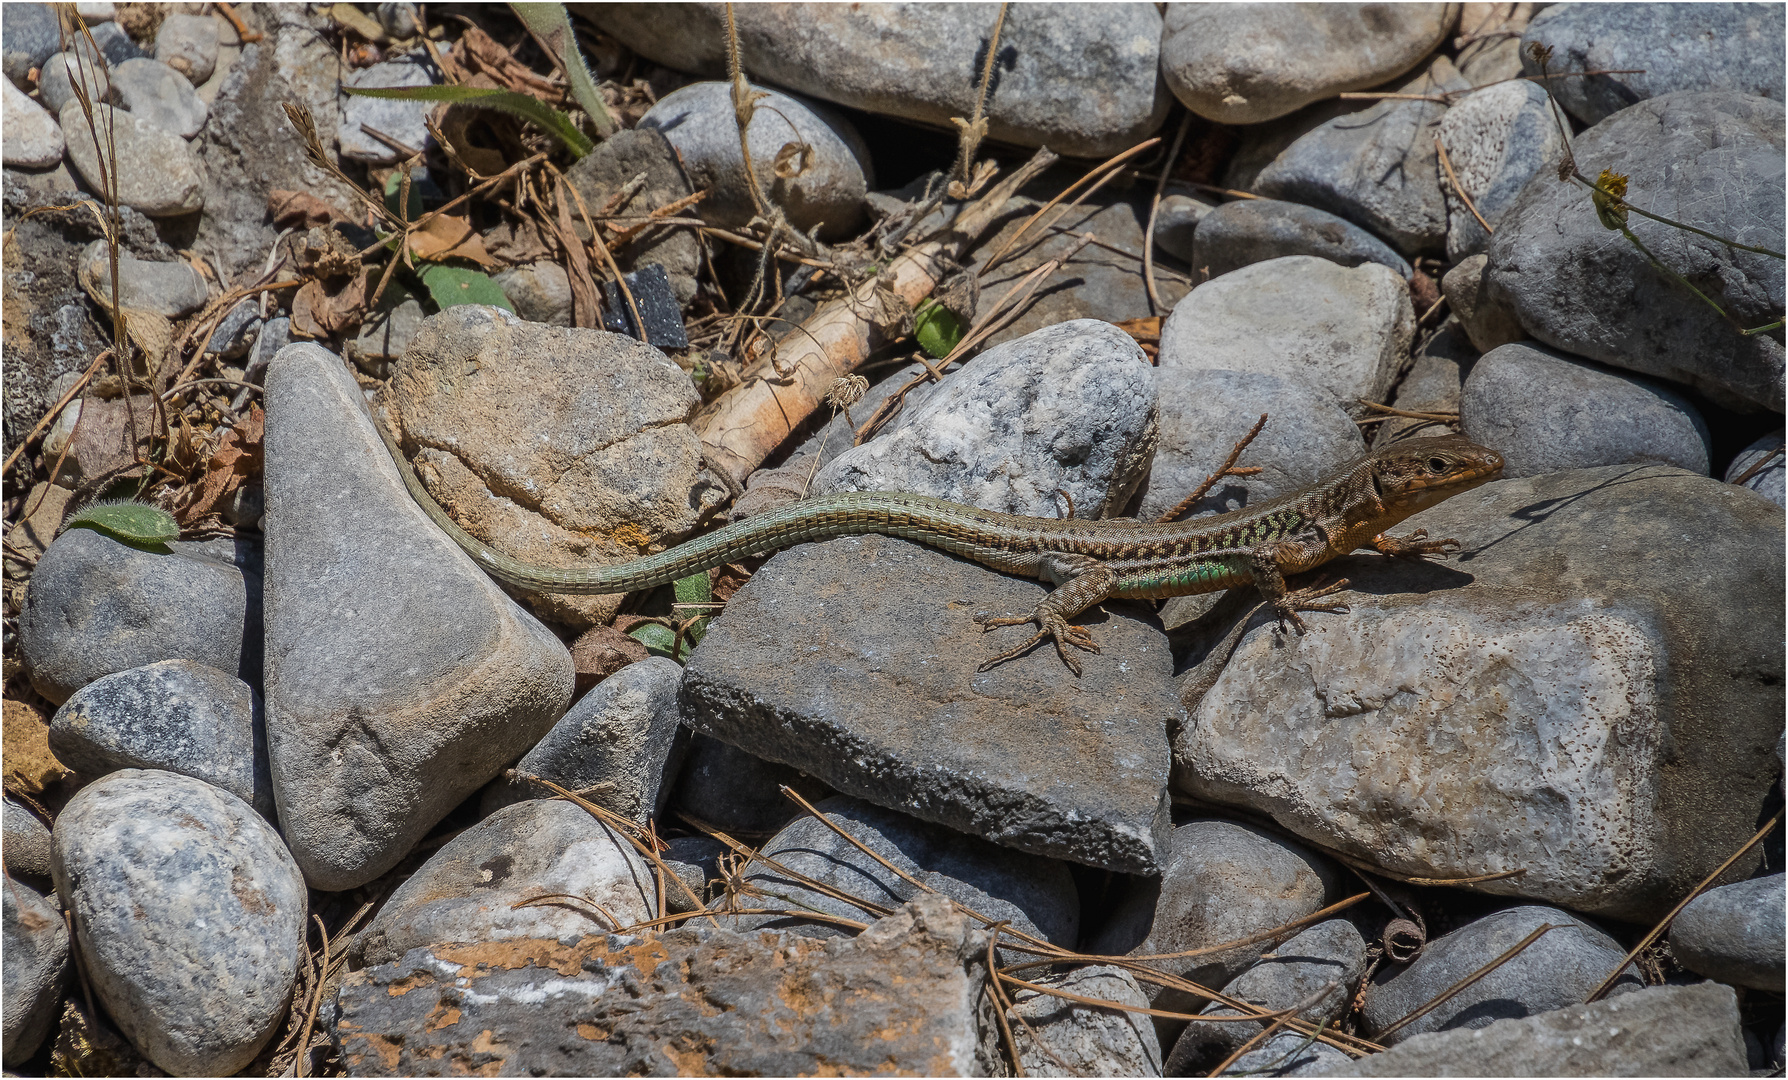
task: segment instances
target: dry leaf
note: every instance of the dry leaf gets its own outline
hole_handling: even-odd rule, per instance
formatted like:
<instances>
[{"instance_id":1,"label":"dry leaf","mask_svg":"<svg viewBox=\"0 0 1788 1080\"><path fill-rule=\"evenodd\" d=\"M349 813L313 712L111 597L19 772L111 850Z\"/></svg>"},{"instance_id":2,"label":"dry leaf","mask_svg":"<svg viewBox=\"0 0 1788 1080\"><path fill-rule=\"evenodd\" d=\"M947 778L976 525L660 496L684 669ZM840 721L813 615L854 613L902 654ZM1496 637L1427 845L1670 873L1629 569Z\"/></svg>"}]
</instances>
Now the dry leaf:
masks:
<instances>
[{"instance_id":1,"label":"dry leaf","mask_svg":"<svg viewBox=\"0 0 1788 1080\"><path fill-rule=\"evenodd\" d=\"M324 226L342 217L328 204L309 192L275 190L268 193L268 208L277 229L296 228L307 229Z\"/></svg>"},{"instance_id":2,"label":"dry leaf","mask_svg":"<svg viewBox=\"0 0 1788 1080\"><path fill-rule=\"evenodd\" d=\"M191 528L197 520L218 511L228 498L247 481L261 475L263 468L264 413L258 405L252 408L248 416L224 434L216 451L205 464L203 474L198 483L187 489L194 494L190 503L176 509L176 517L184 527Z\"/></svg>"},{"instance_id":3,"label":"dry leaf","mask_svg":"<svg viewBox=\"0 0 1788 1080\"><path fill-rule=\"evenodd\" d=\"M451 59L467 72L488 76L492 86L532 95L555 106L565 101L565 90L553 81L535 72L515 57L510 50L476 27L468 27L451 50ZM477 79L468 79L467 85L480 85Z\"/></svg>"},{"instance_id":4,"label":"dry leaf","mask_svg":"<svg viewBox=\"0 0 1788 1080\"><path fill-rule=\"evenodd\" d=\"M481 268L488 269L499 265L498 261L489 254L482 239L465 218L442 213L409 233L409 251L417 258L432 261L439 261L448 257L462 258L475 263Z\"/></svg>"},{"instance_id":5,"label":"dry leaf","mask_svg":"<svg viewBox=\"0 0 1788 1080\"><path fill-rule=\"evenodd\" d=\"M352 4L343 2L334 4L328 11L329 16L338 24L371 42L382 43L390 40L379 22L371 16L362 12Z\"/></svg>"},{"instance_id":6,"label":"dry leaf","mask_svg":"<svg viewBox=\"0 0 1788 1080\"><path fill-rule=\"evenodd\" d=\"M358 275L332 291L321 281L312 279L299 288L292 301L292 329L301 335L313 338L333 337L357 327L364 321L366 300L372 269L364 266Z\"/></svg>"},{"instance_id":7,"label":"dry leaf","mask_svg":"<svg viewBox=\"0 0 1788 1080\"><path fill-rule=\"evenodd\" d=\"M791 142L783 145L773 160L773 169L776 176L783 179L792 179L803 175L811 169L814 161L814 147L803 142Z\"/></svg>"}]
</instances>

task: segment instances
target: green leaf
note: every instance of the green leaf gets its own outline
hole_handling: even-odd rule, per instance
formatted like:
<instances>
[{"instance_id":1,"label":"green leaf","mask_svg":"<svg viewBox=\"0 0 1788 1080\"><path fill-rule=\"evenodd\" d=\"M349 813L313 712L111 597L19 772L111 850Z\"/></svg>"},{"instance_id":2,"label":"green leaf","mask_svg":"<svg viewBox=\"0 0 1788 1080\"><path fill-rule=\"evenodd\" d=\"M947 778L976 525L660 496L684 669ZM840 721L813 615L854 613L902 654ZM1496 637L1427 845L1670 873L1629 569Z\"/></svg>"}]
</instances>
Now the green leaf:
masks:
<instances>
[{"instance_id":1,"label":"green leaf","mask_svg":"<svg viewBox=\"0 0 1788 1080\"><path fill-rule=\"evenodd\" d=\"M915 312L915 335L921 349L933 359L942 359L950 354L961 340L965 329L959 318L934 300L925 300Z\"/></svg>"},{"instance_id":2,"label":"green leaf","mask_svg":"<svg viewBox=\"0 0 1788 1080\"><path fill-rule=\"evenodd\" d=\"M400 216L405 222L415 221L421 217L424 212L420 186L412 183L408 200L409 206L407 214L401 212L398 203L401 187L402 175L400 171L394 171L386 179L384 187L384 199L386 207L392 214Z\"/></svg>"},{"instance_id":3,"label":"green leaf","mask_svg":"<svg viewBox=\"0 0 1788 1080\"><path fill-rule=\"evenodd\" d=\"M68 518L63 525L63 531L74 528L87 528L134 547L165 552L167 543L180 537L180 527L172 515L158 508L134 502L101 502L90 504Z\"/></svg>"},{"instance_id":4,"label":"green leaf","mask_svg":"<svg viewBox=\"0 0 1788 1080\"><path fill-rule=\"evenodd\" d=\"M438 309L443 310L453 306L468 304L482 304L495 306L514 312L513 305L498 284L487 275L480 271L438 263L421 263L418 267L418 274Z\"/></svg>"},{"instance_id":5,"label":"green leaf","mask_svg":"<svg viewBox=\"0 0 1788 1080\"><path fill-rule=\"evenodd\" d=\"M511 7L526 25L546 44L557 52L574 97L580 106L590 117L600 137L606 138L618 129L618 125L609 113L579 49L564 6L558 3L512 3Z\"/></svg>"},{"instance_id":6,"label":"green leaf","mask_svg":"<svg viewBox=\"0 0 1788 1080\"><path fill-rule=\"evenodd\" d=\"M409 87L341 87L345 92L352 95L401 100L464 103L511 113L532 122L558 139L578 158L585 156L594 148L593 142L579 130L569 115L554 109L534 97L506 90L452 85L433 85Z\"/></svg>"},{"instance_id":7,"label":"green leaf","mask_svg":"<svg viewBox=\"0 0 1788 1080\"><path fill-rule=\"evenodd\" d=\"M676 604L706 604L712 601L711 581L707 572L702 571L674 582L673 587ZM699 644L705 634L710 619L703 617L690 626L685 635L685 639L689 647ZM687 609L675 612L677 618L681 619L699 615L699 611Z\"/></svg>"},{"instance_id":8,"label":"green leaf","mask_svg":"<svg viewBox=\"0 0 1788 1080\"><path fill-rule=\"evenodd\" d=\"M676 636L673 630L656 623L643 623L628 632L629 636L645 645L649 653L675 660L679 658L672 654Z\"/></svg>"}]
</instances>

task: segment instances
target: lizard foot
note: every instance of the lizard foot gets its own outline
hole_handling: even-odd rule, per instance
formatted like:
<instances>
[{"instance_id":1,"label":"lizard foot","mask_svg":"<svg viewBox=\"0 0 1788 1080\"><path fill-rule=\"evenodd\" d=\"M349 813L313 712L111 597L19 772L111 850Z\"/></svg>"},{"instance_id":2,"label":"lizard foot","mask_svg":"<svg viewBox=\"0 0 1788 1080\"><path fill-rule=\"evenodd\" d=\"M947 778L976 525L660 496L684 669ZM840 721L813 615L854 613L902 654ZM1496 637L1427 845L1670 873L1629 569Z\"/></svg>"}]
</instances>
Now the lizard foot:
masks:
<instances>
[{"instance_id":1,"label":"lizard foot","mask_svg":"<svg viewBox=\"0 0 1788 1080\"><path fill-rule=\"evenodd\" d=\"M1419 528L1405 537L1394 537L1381 534L1373 538L1372 544L1380 553L1388 556L1421 559L1430 556L1444 556L1458 551L1462 546L1457 539L1427 540L1427 530Z\"/></svg>"},{"instance_id":2,"label":"lizard foot","mask_svg":"<svg viewBox=\"0 0 1788 1080\"><path fill-rule=\"evenodd\" d=\"M1081 664L1067 649L1067 645L1097 653L1101 651L1085 627L1068 624L1062 616L1052 613L1034 613L1026 616L977 616L975 620L985 631L1000 626L1022 625L1036 623L1040 628L1038 633L1021 645L986 661L977 668L983 673L1000 663L1023 654L1044 640L1053 638L1058 654L1077 678L1083 674Z\"/></svg>"},{"instance_id":3,"label":"lizard foot","mask_svg":"<svg viewBox=\"0 0 1788 1080\"><path fill-rule=\"evenodd\" d=\"M1316 611L1345 614L1350 610L1347 604L1340 602L1316 602L1319 598L1339 592L1349 584L1348 579L1343 578L1325 586L1312 586L1288 592L1274 602L1274 606L1278 616L1281 630L1288 621L1300 634L1306 632L1307 626L1297 613Z\"/></svg>"}]
</instances>

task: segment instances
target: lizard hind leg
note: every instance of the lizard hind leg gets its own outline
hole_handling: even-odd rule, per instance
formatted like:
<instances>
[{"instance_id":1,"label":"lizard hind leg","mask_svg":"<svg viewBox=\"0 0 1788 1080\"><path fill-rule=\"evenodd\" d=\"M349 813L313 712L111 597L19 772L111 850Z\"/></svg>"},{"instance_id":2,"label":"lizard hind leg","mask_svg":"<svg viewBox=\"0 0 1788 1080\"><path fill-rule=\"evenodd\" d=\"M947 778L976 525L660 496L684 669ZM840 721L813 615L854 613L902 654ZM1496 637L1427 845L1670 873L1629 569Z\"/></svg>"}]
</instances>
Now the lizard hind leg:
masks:
<instances>
[{"instance_id":1,"label":"lizard hind leg","mask_svg":"<svg viewBox=\"0 0 1788 1080\"><path fill-rule=\"evenodd\" d=\"M1059 656L1076 677L1083 675L1082 667L1068 646L1097 653L1100 649L1087 628L1070 624L1067 620L1110 596L1117 583L1117 574L1109 568L1090 560L1076 559L1055 568L1064 581L1040 601L1030 614L1022 616L977 616L975 622L985 630L1003 626L1034 624L1039 628L1035 635L1017 647L987 660L976 670L984 672L998 664L1026 653L1044 640L1053 639Z\"/></svg>"}]
</instances>

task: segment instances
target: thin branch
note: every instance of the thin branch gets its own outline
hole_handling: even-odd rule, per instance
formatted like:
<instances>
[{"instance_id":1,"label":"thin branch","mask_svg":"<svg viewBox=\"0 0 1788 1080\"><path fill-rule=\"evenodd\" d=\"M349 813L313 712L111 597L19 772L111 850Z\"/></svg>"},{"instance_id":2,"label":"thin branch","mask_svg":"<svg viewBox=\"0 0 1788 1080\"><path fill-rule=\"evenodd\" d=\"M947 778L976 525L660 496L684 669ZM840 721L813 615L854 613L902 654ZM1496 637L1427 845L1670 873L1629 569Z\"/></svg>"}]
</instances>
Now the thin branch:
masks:
<instances>
[{"instance_id":1,"label":"thin branch","mask_svg":"<svg viewBox=\"0 0 1788 1080\"><path fill-rule=\"evenodd\" d=\"M1477 209L1472 199L1458 180L1445 147L1438 134L1433 140L1440 162L1453 189L1473 216L1488 235L1493 235L1493 229Z\"/></svg>"},{"instance_id":2,"label":"thin branch","mask_svg":"<svg viewBox=\"0 0 1788 1080\"><path fill-rule=\"evenodd\" d=\"M1488 975L1531 945L1548 931L1562 928L1568 924L1556 924L1546 923L1538 927L1521 941L1498 957L1456 983L1440 994L1404 1017L1377 1032L1380 1040L1420 1018Z\"/></svg>"},{"instance_id":3,"label":"thin branch","mask_svg":"<svg viewBox=\"0 0 1788 1080\"><path fill-rule=\"evenodd\" d=\"M1145 233L1143 249L1143 269L1145 286L1153 314L1159 314L1162 307L1154 275L1154 239L1159 207L1171 168L1177 161L1192 118L1192 113L1188 109L1181 121L1160 172L1151 202Z\"/></svg>"},{"instance_id":4,"label":"thin branch","mask_svg":"<svg viewBox=\"0 0 1788 1080\"><path fill-rule=\"evenodd\" d=\"M1234 475L1249 475L1259 472L1260 468L1250 467L1245 471L1236 469L1235 465L1241 454L1263 429L1268 419L1268 413L1263 413L1247 434L1234 445L1231 452L1219 469L1208 476L1198 488L1157 519L1157 524L1170 522L1187 512L1203 498L1222 477Z\"/></svg>"}]
</instances>

